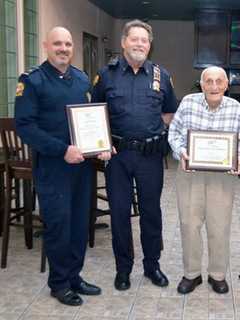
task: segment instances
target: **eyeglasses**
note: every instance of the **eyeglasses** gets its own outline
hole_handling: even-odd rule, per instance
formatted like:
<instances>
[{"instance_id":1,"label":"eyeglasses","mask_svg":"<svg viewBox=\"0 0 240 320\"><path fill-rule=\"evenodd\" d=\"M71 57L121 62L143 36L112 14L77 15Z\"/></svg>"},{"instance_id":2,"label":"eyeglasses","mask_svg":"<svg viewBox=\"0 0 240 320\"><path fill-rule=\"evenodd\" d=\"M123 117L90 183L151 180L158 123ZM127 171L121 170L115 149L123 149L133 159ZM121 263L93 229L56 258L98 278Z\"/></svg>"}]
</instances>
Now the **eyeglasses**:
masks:
<instances>
[{"instance_id":1,"label":"eyeglasses","mask_svg":"<svg viewBox=\"0 0 240 320\"><path fill-rule=\"evenodd\" d=\"M208 79L202 82L204 83L204 84L210 87L211 85L211 87L215 85L217 87L221 87L226 85L226 80L224 79L218 79L214 80L212 79Z\"/></svg>"}]
</instances>

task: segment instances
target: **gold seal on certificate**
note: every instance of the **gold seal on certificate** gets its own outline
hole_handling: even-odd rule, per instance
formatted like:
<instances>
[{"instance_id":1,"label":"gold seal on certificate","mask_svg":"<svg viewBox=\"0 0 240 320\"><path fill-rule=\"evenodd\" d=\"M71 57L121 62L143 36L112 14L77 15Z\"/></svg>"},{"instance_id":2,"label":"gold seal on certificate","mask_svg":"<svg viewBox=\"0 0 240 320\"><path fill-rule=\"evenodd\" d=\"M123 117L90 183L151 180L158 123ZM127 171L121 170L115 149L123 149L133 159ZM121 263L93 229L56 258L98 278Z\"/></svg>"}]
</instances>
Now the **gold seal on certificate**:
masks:
<instances>
[{"instance_id":1,"label":"gold seal on certificate","mask_svg":"<svg viewBox=\"0 0 240 320\"><path fill-rule=\"evenodd\" d=\"M192 130L188 130L188 140L187 151L189 156L189 160L187 163L187 169L192 170L220 171L224 171L237 170L238 166L238 134L233 132L214 131Z\"/></svg>"},{"instance_id":2,"label":"gold seal on certificate","mask_svg":"<svg viewBox=\"0 0 240 320\"><path fill-rule=\"evenodd\" d=\"M112 147L112 143L111 139L109 122L106 103L89 103L85 104L68 105L66 106L70 133L71 139L72 144L77 146L85 156L89 157L94 156L104 151L111 151Z\"/></svg>"}]
</instances>

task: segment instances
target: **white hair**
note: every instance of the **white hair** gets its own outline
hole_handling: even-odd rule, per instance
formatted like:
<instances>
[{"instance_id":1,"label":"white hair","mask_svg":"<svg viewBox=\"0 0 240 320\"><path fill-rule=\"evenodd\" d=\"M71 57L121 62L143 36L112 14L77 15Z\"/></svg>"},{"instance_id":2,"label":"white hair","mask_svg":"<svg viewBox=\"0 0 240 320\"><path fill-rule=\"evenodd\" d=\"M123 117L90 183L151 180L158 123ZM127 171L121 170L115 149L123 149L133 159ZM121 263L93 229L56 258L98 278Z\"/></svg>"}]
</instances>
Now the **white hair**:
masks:
<instances>
[{"instance_id":1,"label":"white hair","mask_svg":"<svg viewBox=\"0 0 240 320\"><path fill-rule=\"evenodd\" d=\"M201 75L200 80L201 85L204 81L204 77L206 73L210 71L211 72L218 72L222 73L222 74L227 82L228 80L228 78L226 72L222 67L215 66L211 66L206 68L202 71Z\"/></svg>"}]
</instances>

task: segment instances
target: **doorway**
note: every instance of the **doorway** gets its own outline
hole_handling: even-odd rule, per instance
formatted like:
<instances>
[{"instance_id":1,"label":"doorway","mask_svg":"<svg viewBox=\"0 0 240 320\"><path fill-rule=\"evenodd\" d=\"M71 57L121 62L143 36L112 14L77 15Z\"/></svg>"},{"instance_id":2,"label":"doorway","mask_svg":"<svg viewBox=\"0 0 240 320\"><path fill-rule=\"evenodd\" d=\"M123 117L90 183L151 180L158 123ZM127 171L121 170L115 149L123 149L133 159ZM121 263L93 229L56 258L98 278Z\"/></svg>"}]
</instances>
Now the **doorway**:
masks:
<instances>
[{"instance_id":1,"label":"doorway","mask_svg":"<svg viewBox=\"0 0 240 320\"><path fill-rule=\"evenodd\" d=\"M93 80L98 70L98 38L88 33L84 32L83 35L83 66L84 70L87 74L91 82L93 82Z\"/></svg>"}]
</instances>

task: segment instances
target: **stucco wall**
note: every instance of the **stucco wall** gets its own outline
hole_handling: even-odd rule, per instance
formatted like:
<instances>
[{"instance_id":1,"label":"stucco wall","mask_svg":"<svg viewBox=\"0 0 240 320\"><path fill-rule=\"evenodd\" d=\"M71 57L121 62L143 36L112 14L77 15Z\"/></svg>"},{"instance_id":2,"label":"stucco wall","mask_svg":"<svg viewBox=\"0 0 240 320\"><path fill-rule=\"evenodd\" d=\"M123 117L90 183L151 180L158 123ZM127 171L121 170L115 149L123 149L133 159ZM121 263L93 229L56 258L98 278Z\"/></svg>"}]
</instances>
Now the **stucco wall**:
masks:
<instances>
[{"instance_id":1,"label":"stucco wall","mask_svg":"<svg viewBox=\"0 0 240 320\"><path fill-rule=\"evenodd\" d=\"M82 32L87 32L99 38L99 66L104 65L104 49L107 48L115 52L120 52L120 38L122 26L126 21L113 18L86 0L39 0L39 26L40 42L42 42L47 31L51 29L53 26L60 25L69 29L72 33L75 44L75 57L73 63L81 69L83 64L82 49ZM199 77L199 71L193 69L194 37L194 25L193 21L160 21L154 20L148 22L153 26L154 38L152 55L151 57L153 61L162 65L171 73L173 80L175 89L178 99L181 99L185 94L189 93L194 83ZM41 61L46 57L41 49L40 54ZM106 42L101 41L104 36L108 39Z\"/></svg>"},{"instance_id":2,"label":"stucco wall","mask_svg":"<svg viewBox=\"0 0 240 320\"><path fill-rule=\"evenodd\" d=\"M45 60L45 54L42 48L42 43L47 32L54 26L63 26L70 30L72 34L75 46L75 54L73 63L81 69L83 64L82 53L82 36L83 32L87 32L99 38L99 59L100 57L99 65L103 65L104 53L104 49L106 46L111 46L110 39L113 39L113 29L114 19L110 16L86 0L39 0L39 33L40 61ZM105 36L109 39L108 43L104 43L101 38Z\"/></svg>"}]
</instances>

